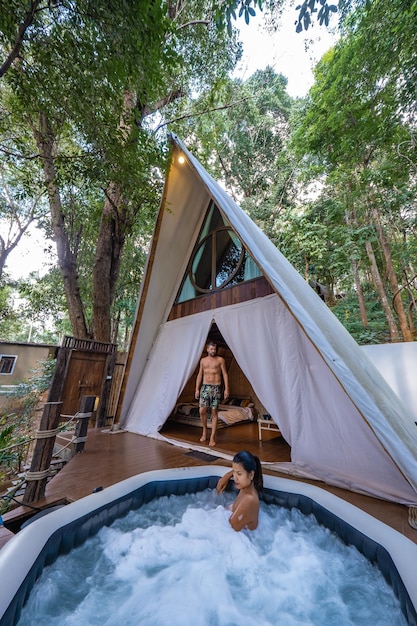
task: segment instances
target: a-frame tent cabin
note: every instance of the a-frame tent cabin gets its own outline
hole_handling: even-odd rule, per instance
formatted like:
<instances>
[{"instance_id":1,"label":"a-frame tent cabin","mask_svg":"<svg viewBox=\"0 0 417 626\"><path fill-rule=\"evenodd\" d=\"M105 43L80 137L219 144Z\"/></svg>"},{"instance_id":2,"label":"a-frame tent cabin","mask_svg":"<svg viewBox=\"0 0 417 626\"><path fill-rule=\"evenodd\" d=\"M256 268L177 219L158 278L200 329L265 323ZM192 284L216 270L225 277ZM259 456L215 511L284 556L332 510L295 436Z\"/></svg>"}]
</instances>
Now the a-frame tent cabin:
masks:
<instances>
[{"instance_id":1,"label":"a-frame tent cabin","mask_svg":"<svg viewBox=\"0 0 417 626\"><path fill-rule=\"evenodd\" d=\"M213 323L217 326L257 397L279 427L291 450L291 463L295 473L396 502L415 505L417 501L417 428L407 410L357 344L321 299L255 224L229 196L176 137L172 137L172 155L141 290L119 405L121 427L129 431L156 438L197 366Z\"/></svg>"}]
</instances>

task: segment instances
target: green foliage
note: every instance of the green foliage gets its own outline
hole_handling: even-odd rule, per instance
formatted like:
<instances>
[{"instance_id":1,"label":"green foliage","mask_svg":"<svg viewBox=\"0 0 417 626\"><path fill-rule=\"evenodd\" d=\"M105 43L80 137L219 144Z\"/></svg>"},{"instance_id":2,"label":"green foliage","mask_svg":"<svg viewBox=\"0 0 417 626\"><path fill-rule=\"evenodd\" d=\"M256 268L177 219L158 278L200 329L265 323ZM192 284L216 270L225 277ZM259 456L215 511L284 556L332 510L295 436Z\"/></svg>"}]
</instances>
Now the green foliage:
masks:
<instances>
[{"instance_id":1,"label":"green foliage","mask_svg":"<svg viewBox=\"0 0 417 626\"><path fill-rule=\"evenodd\" d=\"M416 54L415 43L417 32L417 8L416 3L409 0L381 0L377 2L366 2L362 9L352 13L346 21L345 32L351 36L358 32L359 42L357 53L359 63L369 66L372 74L380 79L380 87L384 88L395 85L395 95L399 111L415 123L415 104L417 97L417 84L415 79L416 65Z\"/></svg>"},{"instance_id":2,"label":"green foliage","mask_svg":"<svg viewBox=\"0 0 417 626\"><path fill-rule=\"evenodd\" d=\"M26 457L30 435L30 429L27 421L17 416L16 413L7 413L3 412L0 416L0 480L11 474L16 474L20 472L22 468L22 462Z\"/></svg>"},{"instance_id":3,"label":"green foliage","mask_svg":"<svg viewBox=\"0 0 417 626\"><path fill-rule=\"evenodd\" d=\"M332 241L329 226L325 215L312 205L311 208L297 214L291 208L282 215L280 231L277 240L277 245L280 250L299 272L307 279L326 285L332 290L334 285L334 276L338 274L333 264L332 254L336 246Z\"/></svg>"},{"instance_id":4,"label":"green foliage","mask_svg":"<svg viewBox=\"0 0 417 626\"><path fill-rule=\"evenodd\" d=\"M241 52L236 38L214 28L211 1L197 0L180 6L141 0L129 3L115 0L105 6L85 0L40 5L23 37L18 63L12 64L0 83L3 114L0 121L0 151L23 172L31 162L40 175L45 176L45 161L38 158L39 148L49 136L54 138L52 171L53 185L45 179L44 188L49 194L51 221L43 220L43 226L47 235L56 239L60 254L59 265L62 276L75 276L71 288L66 286L66 298L80 299L88 333L93 331L94 302L104 294L97 294L97 281L93 293L92 270L97 262L96 248L101 227L108 222L116 225L98 254L109 254L112 273L102 283L107 286L116 326L121 310L126 310L126 279L136 258L130 259L122 250L129 240L147 242L152 231L163 183L161 175L165 165L165 146L154 132L155 119L167 103L213 85L232 69ZM51 313L57 320L62 289L57 289L58 300L54 313L48 294L53 286L53 276L49 275L36 290L21 284L26 301L33 305L36 319ZM8 28L4 32L0 44L4 57L12 50L18 25L24 22L27 4L18 1ZM110 188L123 190L120 199L108 215L102 214ZM49 127L47 137L43 137L39 120L47 112ZM120 260L123 274L115 288ZM0 18L8 9L0 4ZM128 98L133 98L131 107L125 106ZM125 304L118 309L118 300ZM144 267L141 259L137 269Z\"/></svg>"},{"instance_id":5,"label":"green foliage","mask_svg":"<svg viewBox=\"0 0 417 626\"><path fill-rule=\"evenodd\" d=\"M327 0L306 0L301 4L296 6L296 8L299 12L296 24L296 32L301 33L303 29L308 30L312 23L312 18L313 14L317 13L317 20L320 26L324 25L328 28L331 14L337 12L337 5L327 3Z\"/></svg>"},{"instance_id":6,"label":"green foliage","mask_svg":"<svg viewBox=\"0 0 417 626\"><path fill-rule=\"evenodd\" d=\"M287 122L293 102L286 92L286 79L269 68L258 71L245 82L229 79L223 82L218 88L215 95L206 93L194 101L185 120L178 114L179 121L169 126L183 138L214 177L224 181L230 194L238 198L240 203L269 235L273 238L276 225L275 220L281 209L288 203L291 192L291 164L285 150L288 128Z\"/></svg>"},{"instance_id":7,"label":"green foliage","mask_svg":"<svg viewBox=\"0 0 417 626\"><path fill-rule=\"evenodd\" d=\"M13 391L7 393L8 403L2 410L0 417L0 479L9 476L16 476L22 469L22 464L26 459L29 443L33 436L35 424L35 411L39 404L43 395L49 387L55 367L55 361L50 359L38 363L37 368L31 372L31 376L17 384Z\"/></svg>"},{"instance_id":8,"label":"green foliage","mask_svg":"<svg viewBox=\"0 0 417 626\"><path fill-rule=\"evenodd\" d=\"M30 415L39 402L41 395L48 390L51 381L55 370L56 362L54 359L46 359L48 360L38 362L36 368L30 372L31 375L17 384L11 396L13 398L17 398L22 400L22 411L24 415Z\"/></svg>"},{"instance_id":9,"label":"green foliage","mask_svg":"<svg viewBox=\"0 0 417 626\"><path fill-rule=\"evenodd\" d=\"M342 295L332 307L332 311L357 342L361 345L384 343L389 342L389 335L384 314L378 300L378 296L370 286L365 291L365 303L368 319L368 324L365 329L361 320L358 302L357 295L354 291L350 291Z\"/></svg>"},{"instance_id":10,"label":"green foliage","mask_svg":"<svg viewBox=\"0 0 417 626\"><path fill-rule=\"evenodd\" d=\"M55 268L41 276L31 273L28 278L19 280L17 286L20 298L20 315L30 322L30 332L27 325L21 329L27 334L22 337L16 336L7 339L18 341L26 340L30 333L32 342L51 343L59 343L60 336L71 333L71 328L69 323L65 296L59 271ZM82 280L81 284L87 291L88 283Z\"/></svg>"},{"instance_id":11,"label":"green foliage","mask_svg":"<svg viewBox=\"0 0 417 626\"><path fill-rule=\"evenodd\" d=\"M2 340L10 341L12 340L17 341L17 337L22 331L22 325L24 325L24 320L21 311L15 306L14 301L17 293L11 285L5 285L0 287L0 336Z\"/></svg>"},{"instance_id":12,"label":"green foliage","mask_svg":"<svg viewBox=\"0 0 417 626\"><path fill-rule=\"evenodd\" d=\"M0 336L2 340L7 341L45 343L58 344L61 336L71 332L61 278L56 268L42 276L37 273L30 274L28 278L0 287Z\"/></svg>"},{"instance_id":13,"label":"green foliage","mask_svg":"<svg viewBox=\"0 0 417 626\"><path fill-rule=\"evenodd\" d=\"M220 29L226 27L230 35L232 32L232 19L236 21L238 17L244 17L246 24L249 24L251 17L255 17L257 8L262 11L263 5L263 0L227 0L226 2L221 4L214 1L213 6L214 14L216 23Z\"/></svg>"},{"instance_id":14,"label":"green foliage","mask_svg":"<svg viewBox=\"0 0 417 626\"><path fill-rule=\"evenodd\" d=\"M348 262L355 261L362 284L366 286L371 276L370 245L387 295L394 290L390 263L394 269L395 279L401 288L405 275L412 273L416 215L416 154L414 137L416 94L407 83L411 64L415 67L414 43L417 32L417 22L407 22L401 35L403 46L400 51L396 43L390 44L397 29L403 30L403 7L408 15L414 10L401 0L390 3L384 2L364 3L345 23L345 35L334 48L323 57L315 71L315 82L303 106L293 113L291 145L299 164L300 181L316 185L315 207L328 206L323 218L328 232L322 231L329 248L328 262L339 291L351 292L353 277ZM361 342L387 339L378 322L371 321L363 336L355 324L361 326L360 317L351 313L350 321L341 314L340 319ZM317 253L309 259L316 266ZM402 291L405 307L408 299ZM358 294L352 291L352 297L357 299ZM376 215L380 224L376 228Z\"/></svg>"},{"instance_id":15,"label":"green foliage","mask_svg":"<svg viewBox=\"0 0 417 626\"><path fill-rule=\"evenodd\" d=\"M220 29L227 27L228 33L232 33L232 21L242 17L244 18L246 24L249 24L251 18L255 17L257 10L263 11L264 6L273 10L276 9L277 2L273 0L268 2L261 0L227 0L221 3L213 1L213 7L216 23ZM337 5L328 3L327 0L306 0L301 4L296 6L296 11L298 11L298 16L296 22L296 32L300 33L303 29L307 31L312 24L312 17L317 12L317 21L320 26L324 25L328 28L330 21L330 17L332 13L336 13L338 9Z\"/></svg>"},{"instance_id":16,"label":"green foliage","mask_svg":"<svg viewBox=\"0 0 417 626\"><path fill-rule=\"evenodd\" d=\"M12 289L10 285L0 285L0 329L2 321L6 319L10 308L10 301Z\"/></svg>"},{"instance_id":17,"label":"green foliage","mask_svg":"<svg viewBox=\"0 0 417 626\"><path fill-rule=\"evenodd\" d=\"M136 229L127 240L125 246L125 261L122 266L116 288L116 292L112 309L112 341L118 344L120 350L127 350L130 335L130 331L133 325L142 276L146 261L150 240L150 229L144 227Z\"/></svg>"}]
</instances>

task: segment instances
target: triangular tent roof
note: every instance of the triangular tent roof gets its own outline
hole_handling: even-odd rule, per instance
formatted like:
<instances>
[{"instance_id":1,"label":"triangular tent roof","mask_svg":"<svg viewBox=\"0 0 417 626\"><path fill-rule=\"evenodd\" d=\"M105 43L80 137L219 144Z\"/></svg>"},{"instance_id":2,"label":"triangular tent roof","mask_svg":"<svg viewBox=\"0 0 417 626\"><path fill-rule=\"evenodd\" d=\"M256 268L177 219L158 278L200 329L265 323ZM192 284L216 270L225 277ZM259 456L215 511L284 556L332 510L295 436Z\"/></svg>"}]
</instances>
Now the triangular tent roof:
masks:
<instances>
[{"instance_id":1,"label":"triangular tent roof","mask_svg":"<svg viewBox=\"0 0 417 626\"><path fill-rule=\"evenodd\" d=\"M278 424L284 437L291 447L291 464L295 471L329 483L405 504L417 504L417 430L412 417L361 349L321 299L256 225L214 180L177 137L172 137L172 156L140 294L123 387L120 425L129 431L160 438L159 431L173 409L182 390L197 366L211 325L215 322L262 404ZM240 239L276 293L245 302L214 308L167 322L173 304L180 288L209 206L212 201Z\"/></svg>"}]
</instances>

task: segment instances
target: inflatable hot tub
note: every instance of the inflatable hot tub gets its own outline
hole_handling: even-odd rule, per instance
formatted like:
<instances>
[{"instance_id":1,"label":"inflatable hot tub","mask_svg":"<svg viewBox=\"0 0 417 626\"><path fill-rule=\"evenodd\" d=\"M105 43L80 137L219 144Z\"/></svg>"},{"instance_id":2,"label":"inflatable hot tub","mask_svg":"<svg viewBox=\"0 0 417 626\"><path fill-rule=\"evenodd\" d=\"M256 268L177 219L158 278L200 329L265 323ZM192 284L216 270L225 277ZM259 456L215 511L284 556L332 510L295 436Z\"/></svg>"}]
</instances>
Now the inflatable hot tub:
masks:
<instances>
[{"instance_id":1,"label":"inflatable hot tub","mask_svg":"<svg viewBox=\"0 0 417 626\"><path fill-rule=\"evenodd\" d=\"M54 562L59 555L67 553L106 526L129 512L158 497L194 493L215 487L219 478L230 468L205 466L147 472L136 476L79 500L32 521L0 550L0 572L2 583L0 603L0 626L12 626L17 624L23 607L44 567ZM415 582L415 564L417 560L417 545L396 531L359 509L326 491L311 485L283 478L264 475L264 501L268 504L275 504L282 507L299 509L304 515L313 514L319 523L338 535L346 544L353 545L371 562L377 566L399 600L402 611L408 624L417 626L417 586Z\"/></svg>"}]
</instances>

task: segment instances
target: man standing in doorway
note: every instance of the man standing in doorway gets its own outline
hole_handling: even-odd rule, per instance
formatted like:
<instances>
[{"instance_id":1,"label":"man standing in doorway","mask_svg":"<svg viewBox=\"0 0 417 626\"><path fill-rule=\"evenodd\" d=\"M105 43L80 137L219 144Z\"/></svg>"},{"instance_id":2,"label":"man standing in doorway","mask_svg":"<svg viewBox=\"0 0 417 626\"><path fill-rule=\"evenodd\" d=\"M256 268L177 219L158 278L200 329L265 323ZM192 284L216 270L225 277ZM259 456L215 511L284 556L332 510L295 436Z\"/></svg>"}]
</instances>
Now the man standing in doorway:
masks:
<instances>
[{"instance_id":1,"label":"man standing in doorway","mask_svg":"<svg viewBox=\"0 0 417 626\"><path fill-rule=\"evenodd\" d=\"M224 358L216 355L217 347L213 341L209 341L207 345L207 356L200 359L200 366L196 381L196 387L195 398L199 400L199 411L203 429L202 435L200 441L205 442L207 438L207 409L211 408L211 419L212 425L209 446L212 447L216 445L215 439L218 419L218 408L221 398L221 384L223 375L224 387L224 401L229 397L229 385L225 362Z\"/></svg>"}]
</instances>

